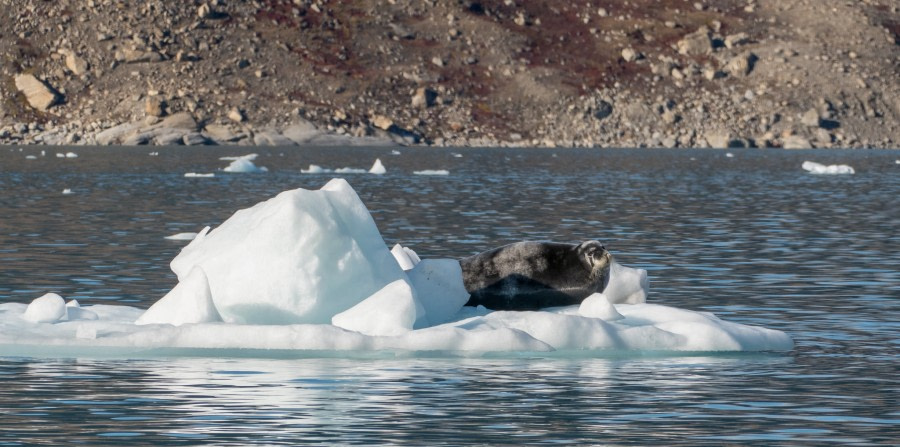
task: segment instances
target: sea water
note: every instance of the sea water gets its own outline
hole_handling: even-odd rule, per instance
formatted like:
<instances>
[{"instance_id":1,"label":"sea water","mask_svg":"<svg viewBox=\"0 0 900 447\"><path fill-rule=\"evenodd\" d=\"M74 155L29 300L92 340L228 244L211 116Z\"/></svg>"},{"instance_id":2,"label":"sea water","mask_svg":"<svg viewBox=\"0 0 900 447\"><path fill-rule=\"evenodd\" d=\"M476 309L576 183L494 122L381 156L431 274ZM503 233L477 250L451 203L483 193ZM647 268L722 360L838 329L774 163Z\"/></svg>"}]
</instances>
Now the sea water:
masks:
<instances>
[{"instance_id":1,"label":"sea water","mask_svg":"<svg viewBox=\"0 0 900 447\"><path fill-rule=\"evenodd\" d=\"M626 265L647 269L652 283L648 302L713 313L726 320L782 330L794 337L794 351L748 354L637 353L448 357L391 352L323 353L174 350L139 359L115 353L76 359L62 352L37 358L26 352L0 359L0 445L50 443L189 445L196 444L521 444L525 443L698 444L892 443L899 437L900 245L898 238L900 175L894 151L739 151L693 150L449 149L368 149L226 148L160 148L152 158L146 148L65 148L78 157L40 157L40 148L0 148L0 301L26 303L49 291L82 303L148 307L176 284L167 264L187 242L165 237L220 224L233 213L290 188L317 189L335 174L301 173L313 163L326 169L360 168L347 177L371 212L386 242L413 247L421 257L460 257L519 240L579 241L598 238ZM269 172L229 173L221 157L252 154ZM801 169L804 161L853 166L852 175L813 175ZM383 162L384 175L365 173L377 158ZM188 172L215 173L214 177L184 177ZM447 171L441 176L415 175L424 171Z\"/></svg>"}]
</instances>

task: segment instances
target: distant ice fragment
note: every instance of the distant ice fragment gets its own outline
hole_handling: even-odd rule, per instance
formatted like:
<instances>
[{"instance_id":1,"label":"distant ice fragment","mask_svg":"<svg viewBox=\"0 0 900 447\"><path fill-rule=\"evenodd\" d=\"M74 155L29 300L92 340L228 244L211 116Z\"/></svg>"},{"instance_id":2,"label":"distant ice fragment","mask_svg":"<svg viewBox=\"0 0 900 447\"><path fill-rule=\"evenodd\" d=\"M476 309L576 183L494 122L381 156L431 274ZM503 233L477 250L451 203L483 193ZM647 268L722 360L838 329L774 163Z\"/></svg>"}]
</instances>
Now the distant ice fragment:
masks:
<instances>
[{"instance_id":1,"label":"distant ice fragment","mask_svg":"<svg viewBox=\"0 0 900 447\"><path fill-rule=\"evenodd\" d=\"M444 176L449 175L449 171L447 170L421 170L412 172L416 175L421 175L440 176Z\"/></svg>"},{"instance_id":2,"label":"distant ice fragment","mask_svg":"<svg viewBox=\"0 0 900 447\"><path fill-rule=\"evenodd\" d=\"M578 313L582 316L601 319L605 321L613 321L620 320L624 318L609 301L605 294L601 293L594 293L585 299L579 306Z\"/></svg>"},{"instance_id":3,"label":"distant ice fragment","mask_svg":"<svg viewBox=\"0 0 900 447\"><path fill-rule=\"evenodd\" d=\"M183 232L164 237L168 240L186 241L190 241L196 238L198 233L192 232Z\"/></svg>"},{"instance_id":4,"label":"distant ice fragment","mask_svg":"<svg viewBox=\"0 0 900 447\"><path fill-rule=\"evenodd\" d=\"M308 169L305 170L301 169L301 173L316 174L330 173L334 171L333 170L324 168L318 165L312 164L310 164Z\"/></svg>"},{"instance_id":5,"label":"distant ice fragment","mask_svg":"<svg viewBox=\"0 0 900 447\"><path fill-rule=\"evenodd\" d=\"M398 243L390 251L402 269L406 271L413 269L420 260L419 256L412 249L402 246Z\"/></svg>"},{"instance_id":6,"label":"distant ice fragment","mask_svg":"<svg viewBox=\"0 0 900 447\"><path fill-rule=\"evenodd\" d=\"M455 158L462 158L463 156L462 154L458 153L452 153L452 156Z\"/></svg>"},{"instance_id":7,"label":"distant ice fragment","mask_svg":"<svg viewBox=\"0 0 900 447\"><path fill-rule=\"evenodd\" d=\"M625 303L626 304L637 304L646 302L647 295L649 290L649 282L646 270L626 267L613 260L610 269L610 279L603 293L610 303L615 304Z\"/></svg>"},{"instance_id":8,"label":"distant ice fragment","mask_svg":"<svg viewBox=\"0 0 900 447\"><path fill-rule=\"evenodd\" d=\"M181 281L166 295L155 303L142 315L134 323L138 325L155 324L170 324L176 326L189 323L204 323L221 322L222 320L213 302L207 277L202 268L195 266L186 277Z\"/></svg>"},{"instance_id":9,"label":"distant ice fragment","mask_svg":"<svg viewBox=\"0 0 900 447\"><path fill-rule=\"evenodd\" d=\"M72 152L68 152L65 154L66 158L76 158L78 157L77 153Z\"/></svg>"},{"instance_id":10,"label":"distant ice fragment","mask_svg":"<svg viewBox=\"0 0 900 447\"><path fill-rule=\"evenodd\" d=\"M336 173L339 174L364 174L368 172L364 169L356 168L343 167L345 168L339 168L333 171Z\"/></svg>"},{"instance_id":11,"label":"distant ice fragment","mask_svg":"<svg viewBox=\"0 0 900 447\"><path fill-rule=\"evenodd\" d=\"M66 304L63 298L57 294L53 293L48 293L33 300L26 309L22 317L26 320L37 323L43 323L56 322L66 315Z\"/></svg>"},{"instance_id":12,"label":"distant ice fragment","mask_svg":"<svg viewBox=\"0 0 900 447\"><path fill-rule=\"evenodd\" d=\"M391 153L391 155L401 155L401 152L398 150L392 150Z\"/></svg>"},{"instance_id":13,"label":"distant ice fragment","mask_svg":"<svg viewBox=\"0 0 900 447\"><path fill-rule=\"evenodd\" d=\"M65 188L62 192L63 195L70 195L75 193L69 188Z\"/></svg>"},{"instance_id":14,"label":"distant ice fragment","mask_svg":"<svg viewBox=\"0 0 900 447\"><path fill-rule=\"evenodd\" d=\"M331 322L334 326L372 336L396 336L412 330L418 314L423 313L421 307L416 298L416 292L405 279L398 279L384 287L371 296L362 301L351 308L332 317Z\"/></svg>"},{"instance_id":15,"label":"distant ice fragment","mask_svg":"<svg viewBox=\"0 0 900 447\"><path fill-rule=\"evenodd\" d=\"M240 156L228 156L220 157L219 160L227 161L231 161L244 160L251 161L255 160L258 156L259 155L255 153L251 153L253 154L249 154Z\"/></svg>"},{"instance_id":16,"label":"distant ice fragment","mask_svg":"<svg viewBox=\"0 0 900 447\"><path fill-rule=\"evenodd\" d=\"M37 156L33 155L27 155L25 158L28 160L33 160L37 159Z\"/></svg>"},{"instance_id":17,"label":"distant ice fragment","mask_svg":"<svg viewBox=\"0 0 900 447\"><path fill-rule=\"evenodd\" d=\"M373 165L369 170L368 172L371 174L382 175L386 173L386 169L382 163L380 159L376 159Z\"/></svg>"},{"instance_id":18,"label":"distant ice fragment","mask_svg":"<svg viewBox=\"0 0 900 447\"><path fill-rule=\"evenodd\" d=\"M726 152L726 157L731 158L735 157L734 156L734 154L729 152L727 154Z\"/></svg>"},{"instance_id":19,"label":"distant ice fragment","mask_svg":"<svg viewBox=\"0 0 900 447\"><path fill-rule=\"evenodd\" d=\"M184 177L189 178L211 178L215 177L215 173L199 173L189 172L184 174Z\"/></svg>"},{"instance_id":20,"label":"distant ice fragment","mask_svg":"<svg viewBox=\"0 0 900 447\"><path fill-rule=\"evenodd\" d=\"M854 174L855 170L851 166L845 165L825 165L810 161L803 161L802 168L807 171L814 174Z\"/></svg>"},{"instance_id":21,"label":"distant ice fragment","mask_svg":"<svg viewBox=\"0 0 900 447\"><path fill-rule=\"evenodd\" d=\"M56 153L56 157L59 158L65 158L65 154L63 153Z\"/></svg>"},{"instance_id":22,"label":"distant ice fragment","mask_svg":"<svg viewBox=\"0 0 900 447\"><path fill-rule=\"evenodd\" d=\"M153 152L149 152L148 155L151 156L158 156L159 154L160 153L155 151Z\"/></svg>"},{"instance_id":23,"label":"distant ice fragment","mask_svg":"<svg viewBox=\"0 0 900 447\"><path fill-rule=\"evenodd\" d=\"M228 166L222 170L226 172L237 173L255 173L268 172L268 169L265 167L258 167L249 159L244 158L240 158L231 162Z\"/></svg>"}]
</instances>

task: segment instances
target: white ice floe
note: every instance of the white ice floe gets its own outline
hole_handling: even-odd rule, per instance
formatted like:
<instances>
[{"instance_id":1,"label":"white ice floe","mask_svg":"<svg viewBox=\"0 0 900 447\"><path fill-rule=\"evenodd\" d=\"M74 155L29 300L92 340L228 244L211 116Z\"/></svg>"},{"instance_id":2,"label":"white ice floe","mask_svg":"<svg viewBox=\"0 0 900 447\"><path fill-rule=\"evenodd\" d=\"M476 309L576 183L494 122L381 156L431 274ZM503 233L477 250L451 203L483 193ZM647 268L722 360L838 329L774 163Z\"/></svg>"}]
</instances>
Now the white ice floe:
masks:
<instances>
[{"instance_id":1,"label":"white ice floe","mask_svg":"<svg viewBox=\"0 0 900 447\"><path fill-rule=\"evenodd\" d=\"M413 174L418 175L440 176L444 176L449 175L449 171L447 170L421 170L419 171L414 171Z\"/></svg>"},{"instance_id":2,"label":"white ice floe","mask_svg":"<svg viewBox=\"0 0 900 447\"><path fill-rule=\"evenodd\" d=\"M729 152L727 154L726 152L726 157L731 158L735 157L734 156L734 154Z\"/></svg>"},{"instance_id":3,"label":"white ice floe","mask_svg":"<svg viewBox=\"0 0 900 447\"><path fill-rule=\"evenodd\" d=\"M301 173L315 174L333 173L333 170L324 168L318 165L314 164L310 164L308 169L305 170L301 169Z\"/></svg>"},{"instance_id":4,"label":"white ice floe","mask_svg":"<svg viewBox=\"0 0 900 447\"><path fill-rule=\"evenodd\" d=\"M347 182L336 178L319 190L293 190L236 213L212 232L207 226L170 264L181 282L147 310L126 306L64 304L62 297L51 293L36 299L30 304L0 303L0 355L55 356L115 356L138 357L197 352L219 355L293 356L382 351L432 355L470 355L487 352L554 352L558 355L631 351L761 351L793 349L793 342L785 332L724 321L711 314L646 303L648 285L646 271L614 264L606 291L588 297L581 305L529 312L497 311L468 307L459 263L452 259L421 259L411 250L398 244L389 251L365 206Z\"/></svg>"},{"instance_id":5,"label":"white ice floe","mask_svg":"<svg viewBox=\"0 0 900 447\"><path fill-rule=\"evenodd\" d=\"M230 165L222 169L224 172L237 173L255 173L268 172L268 168L256 166L253 161L259 155L254 153L241 156L237 156L221 157L220 160L231 161Z\"/></svg>"},{"instance_id":6,"label":"white ice floe","mask_svg":"<svg viewBox=\"0 0 900 447\"><path fill-rule=\"evenodd\" d=\"M63 153L56 153L56 157L59 158L64 158L67 156Z\"/></svg>"},{"instance_id":7,"label":"white ice floe","mask_svg":"<svg viewBox=\"0 0 900 447\"><path fill-rule=\"evenodd\" d=\"M845 165L825 165L810 161L803 161L802 168L807 171L814 174L854 174L855 170L851 166Z\"/></svg>"},{"instance_id":8,"label":"white ice floe","mask_svg":"<svg viewBox=\"0 0 900 447\"><path fill-rule=\"evenodd\" d=\"M164 237L168 240L186 241L190 241L195 239L198 233L194 232L184 232L175 234Z\"/></svg>"},{"instance_id":9,"label":"white ice floe","mask_svg":"<svg viewBox=\"0 0 900 447\"><path fill-rule=\"evenodd\" d=\"M342 167L344 168L339 168L334 170L333 172L339 174L363 174L368 173L368 171L364 169L358 168Z\"/></svg>"},{"instance_id":10,"label":"white ice floe","mask_svg":"<svg viewBox=\"0 0 900 447\"><path fill-rule=\"evenodd\" d=\"M199 173L189 172L184 174L184 177L189 178L211 178L215 177L215 173Z\"/></svg>"},{"instance_id":11,"label":"white ice floe","mask_svg":"<svg viewBox=\"0 0 900 447\"><path fill-rule=\"evenodd\" d=\"M25 158L28 160L34 160L38 158L37 156L33 155L27 155Z\"/></svg>"},{"instance_id":12,"label":"white ice floe","mask_svg":"<svg viewBox=\"0 0 900 447\"><path fill-rule=\"evenodd\" d=\"M69 195L74 194L73 190L69 188L65 188L62 192L63 195Z\"/></svg>"},{"instance_id":13,"label":"white ice floe","mask_svg":"<svg viewBox=\"0 0 900 447\"><path fill-rule=\"evenodd\" d=\"M151 156L158 156L159 154L160 153L155 151L153 152L149 152L148 155Z\"/></svg>"},{"instance_id":14,"label":"white ice floe","mask_svg":"<svg viewBox=\"0 0 900 447\"><path fill-rule=\"evenodd\" d=\"M381 175L386 173L386 169L384 165L382 163L380 159L376 159L371 168L367 171L371 174Z\"/></svg>"},{"instance_id":15,"label":"white ice floe","mask_svg":"<svg viewBox=\"0 0 900 447\"><path fill-rule=\"evenodd\" d=\"M391 153L391 155L401 155L401 152L398 150L392 150Z\"/></svg>"},{"instance_id":16,"label":"white ice floe","mask_svg":"<svg viewBox=\"0 0 900 447\"><path fill-rule=\"evenodd\" d=\"M67 152L65 155L66 158L77 158L78 156L78 154L73 152Z\"/></svg>"}]
</instances>

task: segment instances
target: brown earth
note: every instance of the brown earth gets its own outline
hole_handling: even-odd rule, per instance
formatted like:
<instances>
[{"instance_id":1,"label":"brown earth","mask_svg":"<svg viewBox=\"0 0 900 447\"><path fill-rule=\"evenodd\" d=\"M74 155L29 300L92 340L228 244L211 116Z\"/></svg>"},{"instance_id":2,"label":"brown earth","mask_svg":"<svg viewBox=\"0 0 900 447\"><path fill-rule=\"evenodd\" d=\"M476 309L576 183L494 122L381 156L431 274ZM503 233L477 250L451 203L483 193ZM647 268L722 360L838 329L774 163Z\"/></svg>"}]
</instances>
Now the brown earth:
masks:
<instances>
[{"instance_id":1,"label":"brown earth","mask_svg":"<svg viewBox=\"0 0 900 447\"><path fill-rule=\"evenodd\" d=\"M185 143L287 144L324 142L309 137L311 131L372 141L448 145L802 147L899 147L900 139L900 3L896 0L652 0L563 2L548 0L311 1L307 0L206 1L122 0L0 0L0 142L8 144ZM55 104L45 109L21 90L22 74L32 74L53 91L42 99ZM185 131L160 133L172 123L165 116L188 112L193 120L177 117Z\"/></svg>"}]
</instances>

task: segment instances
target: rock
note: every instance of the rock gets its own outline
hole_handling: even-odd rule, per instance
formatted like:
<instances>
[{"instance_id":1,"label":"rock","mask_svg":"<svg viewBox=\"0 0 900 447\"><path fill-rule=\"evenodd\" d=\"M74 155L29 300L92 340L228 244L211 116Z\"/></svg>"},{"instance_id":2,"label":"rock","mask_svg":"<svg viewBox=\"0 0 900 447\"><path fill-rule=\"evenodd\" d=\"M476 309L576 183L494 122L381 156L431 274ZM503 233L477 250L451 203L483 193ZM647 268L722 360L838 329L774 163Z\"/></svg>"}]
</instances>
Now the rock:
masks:
<instances>
[{"instance_id":1,"label":"rock","mask_svg":"<svg viewBox=\"0 0 900 447\"><path fill-rule=\"evenodd\" d=\"M713 49L712 42L709 31L706 27L702 27L693 33L687 35L676 43L679 54L686 55L703 55L712 53Z\"/></svg>"},{"instance_id":2,"label":"rock","mask_svg":"<svg viewBox=\"0 0 900 447\"><path fill-rule=\"evenodd\" d=\"M274 130L264 130L256 133L254 136L254 143L259 146L293 146L297 144L294 141L284 136L280 133Z\"/></svg>"},{"instance_id":3,"label":"rock","mask_svg":"<svg viewBox=\"0 0 900 447\"><path fill-rule=\"evenodd\" d=\"M67 67L71 72L77 76L81 76L87 72L89 68L89 64L82 58L78 56L72 51L67 51L66 54L65 63Z\"/></svg>"},{"instance_id":4,"label":"rock","mask_svg":"<svg viewBox=\"0 0 900 447\"><path fill-rule=\"evenodd\" d=\"M725 69L730 75L741 77L749 75L757 58L753 53L747 52L732 58L726 65Z\"/></svg>"},{"instance_id":5,"label":"rock","mask_svg":"<svg viewBox=\"0 0 900 447\"><path fill-rule=\"evenodd\" d=\"M437 97L437 93L429 88L423 87L419 87L416 91L412 98L411 102L413 107L424 108L430 107L434 104Z\"/></svg>"},{"instance_id":6,"label":"rock","mask_svg":"<svg viewBox=\"0 0 900 447\"><path fill-rule=\"evenodd\" d=\"M385 130L389 130L394 126L394 122L389 118L382 115L375 115L372 120L372 124L376 127Z\"/></svg>"},{"instance_id":7,"label":"rock","mask_svg":"<svg viewBox=\"0 0 900 447\"><path fill-rule=\"evenodd\" d=\"M708 68L704 70L703 74L706 79L711 81L720 78L724 77L726 75L723 72L712 68Z\"/></svg>"},{"instance_id":8,"label":"rock","mask_svg":"<svg viewBox=\"0 0 900 447\"><path fill-rule=\"evenodd\" d=\"M745 44L749 41L749 37L746 33L742 32L736 34L725 36L724 43L727 48L731 49L736 46Z\"/></svg>"},{"instance_id":9,"label":"rock","mask_svg":"<svg viewBox=\"0 0 900 447\"><path fill-rule=\"evenodd\" d=\"M729 133L716 132L705 135L708 146L710 147L719 149L736 148L745 148L750 147L750 143L748 140L741 138L733 138Z\"/></svg>"},{"instance_id":10,"label":"rock","mask_svg":"<svg viewBox=\"0 0 900 447\"><path fill-rule=\"evenodd\" d=\"M151 96L146 98L145 103L145 112L147 116L160 117L164 115L164 111L165 103L160 97L156 96Z\"/></svg>"},{"instance_id":11,"label":"rock","mask_svg":"<svg viewBox=\"0 0 900 447\"><path fill-rule=\"evenodd\" d=\"M791 136L784 137L782 141L782 147L785 149L811 149L812 147L811 143L805 138L801 136L797 135L789 135Z\"/></svg>"},{"instance_id":12,"label":"rock","mask_svg":"<svg viewBox=\"0 0 900 447\"><path fill-rule=\"evenodd\" d=\"M192 131L196 131L198 128L198 123L190 113L186 112L179 112L168 117L161 121L157 126L162 128L177 129L183 129Z\"/></svg>"},{"instance_id":13,"label":"rock","mask_svg":"<svg viewBox=\"0 0 900 447\"><path fill-rule=\"evenodd\" d=\"M184 145L190 146L199 145L204 145L208 143L208 141L201 133L197 132L189 132L183 136L183 141Z\"/></svg>"},{"instance_id":14,"label":"rock","mask_svg":"<svg viewBox=\"0 0 900 447\"><path fill-rule=\"evenodd\" d=\"M624 48L621 53L622 57L626 62L630 62L634 61L639 58L637 57L639 56L637 52L631 48Z\"/></svg>"},{"instance_id":15,"label":"rock","mask_svg":"<svg viewBox=\"0 0 900 447\"><path fill-rule=\"evenodd\" d=\"M808 127L820 127L821 123L821 119L819 113L815 108L811 108L804 113L801 117L801 123Z\"/></svg>"},{"instance_id":16,"label":"rock","mask_svg":"<svg viewBox=\"0 0 900 447\"><path fill-rule=\"evenodd\" d=\"M601 120L605 119L613 113L613 106L608 102L602 99L598 99L592 110L592 114L596 119Z\"/></svg>"},{"instance_id":17,"label":"rock","mask_svg":"<svg viewBox=\"0 0 900 447\"><path fill-rule=\"evenodd\" d=\"M239 123L245 121L245 116L243 112L238 108L234 107L235 108L230 109L227 115L228 118L233 121Z\"/></svg>"},{"instance_id":18,"label":"rock","mask_svg":"<svg viewBox=\"0 0 900 447\"><path fill-rule=\"evenodd\" d=\"M210 16L211 12L210 6L206 3L204 3L198 7L197 14L200 19L204 19Z\"/></svg>"},{"instance_id":19,"label":"rock","mask_svg":"<svg viewBox=\"0 0 900 447\"><path fill-rule=\"evenodd\" d=\"M673 124L680 120L680 116L676 114L673 110L666 109L662 114L662 119L664 123L669 124Z\"/></svg>"},{"instance_id":20,"label":"rock","mask_svg":"<svg viewBox=\"0 0 900 447\"><path fill-rule=\"evenodd\" d=\"M163 56L159 53L154 51L144 51L132 49L125 49L116 53L116 59L128 63L156 62L160 62L164 60Z\"/></svg>"},{"instance_id":21,"label":"rock","mask_svg":"<svg viewBox=\"0 0 900 447\"><path fill-rule=\"evenodd\" d=\"M322 134L322 132L318 130L314 124L302 118L298 118L294 123L283 129L282 135L298 144L306 144Z\"/></svg>"},{"instance_id":22,"label":"rock","mask_svg":"<svg viewBox=\"0 0 900 447\"><path fill-rule=\"evenodd\" d=\"M98 144L105 145L120 143L125 138L139 129L140 125L139 123L125 123L109 128L100 132L95 135L95 139Z\"/></svg>"},{"instance_id":23,"label":"rock","mask_svg":"<svg viewBox=\"0 0 900 447\"><path fill-rule=\"evenodd\" d=\"M31 74L24 74L15 76L15 84L17 89L25 95L28 102L31 107L41 111L45 111L62 100L62 96L54 89Z\"/></svg>"},{"instance_id":24,"label":"rock","mask_svg":"<svg viewBox=\"0 0 900 447\"><path fill-rule=\"evenodd\" d=\"M204 132L208 138L220 143L237 141L239 139L237 134L236 134L229 128L227 126L215 124L210 124L205 127Z\"/></svg>"}]
</instances>

